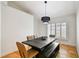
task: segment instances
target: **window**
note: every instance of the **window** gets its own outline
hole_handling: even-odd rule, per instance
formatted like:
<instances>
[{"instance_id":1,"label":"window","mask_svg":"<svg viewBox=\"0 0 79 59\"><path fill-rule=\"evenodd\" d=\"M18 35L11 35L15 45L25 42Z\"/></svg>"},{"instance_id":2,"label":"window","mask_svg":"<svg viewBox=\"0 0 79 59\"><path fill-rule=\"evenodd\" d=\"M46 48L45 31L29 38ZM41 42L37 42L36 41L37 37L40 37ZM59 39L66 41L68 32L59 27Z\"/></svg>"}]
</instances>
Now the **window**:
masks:
<instances>
[{"instance_id":1,"label":"window","mask_svg":"<svg viewBox=\"0 0 79 59\"><path fill-rule=\"evenodd\" d=\"M51 30L50 32L51 28L50 30L51 27L50 24L48 24L47 29L47 36L49 37Z\"/></svg>"},{"instance_id":2,"label":"window","mask_svg":"<svg viewBox=\"0 0 79 59\"><path fill-rule=\"evenodd\" d=\"M60 38L60 23L56 23L56 38Z\"/></svg>"},{"instance_id":3,"label":"window","mask_svg":"<svg viewBox=\"0 0 79 59\"><path fill-rule=\"evenodd\" d=\"M66 23L62 23L61 26L61 35L62 39L66 39Z\"/></svg>"},{"instance_id":4,"label":"window","mask_svg":"<svg viewBox=\"0 0 79 59\"><path fill-rule=\"evenodd\" d=\"M50 31L51 35L55 35L55 24L51 24L51 33Z\"/></svg>"},{"instance_id":5,"label":"window","mask_svg":"<svg viewBox=\"0 0 79 59\"><path fill-rule=\"evenodd\" d=\"M48 24L48 38L49 36L50 35L55 35L56 38L66 39L66 23L57 23L55 24Z\"/></svg>"}]
</instances>

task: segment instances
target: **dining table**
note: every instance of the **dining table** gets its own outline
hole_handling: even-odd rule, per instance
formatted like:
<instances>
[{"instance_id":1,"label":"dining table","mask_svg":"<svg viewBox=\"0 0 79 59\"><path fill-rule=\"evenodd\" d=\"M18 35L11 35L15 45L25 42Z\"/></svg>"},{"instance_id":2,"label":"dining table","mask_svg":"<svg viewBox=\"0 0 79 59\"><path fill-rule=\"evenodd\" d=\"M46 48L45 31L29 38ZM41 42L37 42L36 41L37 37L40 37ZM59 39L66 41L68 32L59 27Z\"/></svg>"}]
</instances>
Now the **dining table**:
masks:
<instances>
[{"instance_id":1,"label":"dining table","mask_svg":"<svg viewBox=\"0 0 79 59\"><path fill-rule=\"evenodd\" d=\"M40 37L30 40L23 41L22 43L30 46L35 49L39 51L41 51L45 48L44 47L48 46L48 45L56 40L55 38L45 38L45 39L41 37Z\"/></svg>"},{"instance_id":2,"label":"dining table","mask_svg":"<svg viewBox=\"0 0 79 59\"><path fill-rule=\"evenodd\" d=\"M30 40L23 41L22 43L30 46L34 49L35 49L40 52L39 53L37 56L37 58L49 58L56 57L59 50L60 44L56 41L59 39L50 37L49 38L43 37L40 37Z\"/></svg>"}]
</instances>

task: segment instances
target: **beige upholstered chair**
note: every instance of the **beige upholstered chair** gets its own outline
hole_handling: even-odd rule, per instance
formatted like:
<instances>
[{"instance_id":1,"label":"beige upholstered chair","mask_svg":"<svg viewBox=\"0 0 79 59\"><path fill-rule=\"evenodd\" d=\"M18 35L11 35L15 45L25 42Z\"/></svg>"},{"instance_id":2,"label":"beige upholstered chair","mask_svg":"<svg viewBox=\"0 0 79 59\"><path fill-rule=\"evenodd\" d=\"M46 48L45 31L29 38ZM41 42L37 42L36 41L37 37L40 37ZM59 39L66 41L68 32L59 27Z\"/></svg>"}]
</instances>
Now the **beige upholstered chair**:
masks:
<instances>
[{"instance_id":1,"label":"beige upholstered chair","mask_svg":"<svg viewBox=\"0 0 79 59\"><path fill-rule=\"evenodd\" d=\"M27 35L27 40L31 40L36 38L35 37L34 35L29 35L28 37Z\"/></svg>"},{"instance_id":2,"label":"beige upholstered chair","mask_svg":"<svg viewBox=\"0 0 79 59\"><path fill-rule=\"evenodd\" d=\"M31 40L35 38L35 36L33 35L29 35L25 37L28 39L26 40ZM32 47L28 45L28 49L31 49Z\"/></svg>"}]
</instances>

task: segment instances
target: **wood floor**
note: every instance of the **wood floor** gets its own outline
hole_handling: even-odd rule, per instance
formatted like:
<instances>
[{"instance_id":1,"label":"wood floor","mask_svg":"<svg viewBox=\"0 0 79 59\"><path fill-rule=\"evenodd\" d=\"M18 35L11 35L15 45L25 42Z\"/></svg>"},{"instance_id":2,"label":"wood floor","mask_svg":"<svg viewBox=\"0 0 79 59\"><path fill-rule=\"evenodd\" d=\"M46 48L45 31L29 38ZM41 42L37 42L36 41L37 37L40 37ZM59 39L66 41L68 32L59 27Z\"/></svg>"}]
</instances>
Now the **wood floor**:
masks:
<instances>
[{"instance_id":1,"label":"wood floor","mask_svg":"<svg viewBox=\"0 0 79 59\"><path fill-rule=\"evenodd\" d=\"M77 55L76 47L68 45L61 44L60 46L60 50L57 56L57 58L78 58L78 53Z\"/></svg>"},{"instance_id":2,"label":"wood floor","mask_svg":"<svg viewBox=\"0 0 79 59\"><path fill-rule=\"evenodd\" d=\"M60 44L60 49L58 54L56 58L78 58L77 52L76 51L76 47L63 44ZM2 57L4 58L20 58L19 52L17 51L14 52L5 56Z\"/></svg>"}]
</instances>

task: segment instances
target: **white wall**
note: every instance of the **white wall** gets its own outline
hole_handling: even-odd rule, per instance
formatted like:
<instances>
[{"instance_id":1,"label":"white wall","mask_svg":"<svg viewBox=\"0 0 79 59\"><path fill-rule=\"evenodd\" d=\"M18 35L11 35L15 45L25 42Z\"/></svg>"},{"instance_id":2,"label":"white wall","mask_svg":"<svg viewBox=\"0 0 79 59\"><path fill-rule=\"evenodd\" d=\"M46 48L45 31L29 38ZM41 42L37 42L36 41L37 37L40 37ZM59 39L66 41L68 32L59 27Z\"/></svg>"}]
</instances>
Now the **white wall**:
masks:
<instances>
[{"instance_id":1,"label":"white wall","mask_svg":"<svg viewBox=\"0 0 79 59\"><path fill-rule=\"evenodd\" d=\"M60 40L61 43L69 45L76 46L76 15L74 14L70 15L68 15L63 17L59 17L57 18L51 19L50 23L61 23L66 22L67 24L67 40ZM46 29L47 25L44 25L40 19L36 18L33 20L35 20L34 23L35 24L34 27L34 31L37 35L38 36L47 35L47 27Z\"/></svg>"},{"instance_id":2,"label":"white wall","mask_svg":"<svg viewBox=\"0 0 79 59\"><path fill-rule=\"evenodd\" d=\"M2 22L1 27L1 31L2 29L1 34L2 35L1 42L2 42L1 45L1 54L4 55L14 51L16 51L17 47L16 46L16 41L20 41L21 42L25 40L26 40L26 35L33 34L34 32L34 30L33 25L34 27L33 23L34 25L33 20L33 16L31 15L18 10L8 6L4 6L4 4L1 9L2 9L1 15L2 17L1 24Z\"/></svg>"},{"instance_id":3,"label":"white wall","mask_svg":"<svg viewBox=\"0 0 79 59\"><path fill-rule=\"evenodd\" d=\"M1 48L1 15L0 17L0 50ZM0 16L1 14L1 2L0 4ZM0 51L0 57L1 55L1 49Z\"/></svg>"},{"instance_id":4,"label":"white wall","mask_svg":"<svg viewBox=\"0 0 79 59\"><path fill-rule=\"evenodd\" d=\"M39 29L38 24L39 26L38 18L34 17L34 34L37 38L39 34L37 33L39 32L38 29Z\"/></svg>"},{"instance_id":5,"label":"white wall","mask_svg":"<svg viewBox=\"0 0 79 59\"><path fill-rule=\"evenodd\" d=\"M61 43L62 41L62 43L75 46L76 44L76 18L75 14L73 14L71 15L65 16L52 19L51 19L50 23L61 23L66 22L67 24L67 40L60 40Z\"/></svg>"},{"instance_id":6,"label":"white wall","mask_svg":"<svg viewBox=\"0 0 79 59\"><path fill-rule=\"evenodd\" d=\"M70 15L65 16L52 19L51 19L50 23L61 23L66 22L67 24L67 40L60 40L61 43L69 45L76 46L76 15L74 14ZM36 19L35 17L34 21L35 19L34 23L35 25L34 26L35 30L34 28L35 31L34 31L38 36L47 35L47 27L46 29L47 25L44 25L41 20L41 19L36 18L38 19ZM36 21L36 22L35 23L35 21Z\"/></svg>"},{"instance_id":7,"label":"white wall","mask_svg":"<svg viewBox=\"0 0 79 59\"><path fill-rule=\"evenodd\" d=\"M41 36L45 36L46 34L46 25L43 24L41 20L42 19L40 19L35 16L34 17L34 35L37 37ZM31 14L31 13L26 10L26 9L21 7L21 6L16 4L13 2L8 2L8 5L15 8L23 11L26 12L26 11Z\"/></svg>"},{"instance_id":8,"label":"white wall","mask_svg":"<svg viewBox=\"0 0 79 59\"><path fill-rule=\"evenodd\" d=\"M48 26L42 23L44 22L40 21L42 20L35 17L34 18L34 34L35 32L36 36L40 37L41 36L46 36L46 26Z\"/></svg>"},{"instance_id":9,"label":"white wall","mask_svg":"<svg viewBox=\"0 0 79 59\"><path fill-rule=\"evenodd\" d=\"M77 15L77 22L76 20L77 24L76 23L77 27L77 42L76 40L77 44L77 51L79 56L79 10L78 8Z\"/></svg>"}]
</instances>

